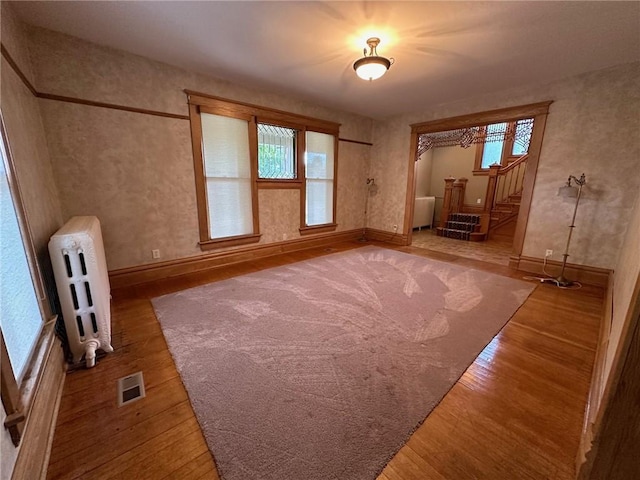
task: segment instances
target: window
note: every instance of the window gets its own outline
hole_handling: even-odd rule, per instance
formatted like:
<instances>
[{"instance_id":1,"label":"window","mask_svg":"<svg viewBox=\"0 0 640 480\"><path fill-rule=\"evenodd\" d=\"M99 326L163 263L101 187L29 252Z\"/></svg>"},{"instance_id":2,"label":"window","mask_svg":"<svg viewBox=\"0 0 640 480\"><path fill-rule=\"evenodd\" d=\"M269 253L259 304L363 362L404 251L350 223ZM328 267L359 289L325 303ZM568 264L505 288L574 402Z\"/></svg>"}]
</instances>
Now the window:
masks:
<instances>
[{"instance_id":1,"label":"window","mask_svg":"<svg viewBox=\"0 0 640 480\"><path fill-rule=\"evenodd\" d=\"M523 156L528 154L529 146L533 129L533 118L528 118L515 121L490 124L481 128L481 135L487 140L477 144L474 174L486 174L491 166L495 164L506 166Z\"/></svg>"},{"instance_id":2,"label":"window","mask_svg":"<svg viewBox=\"0 0 640 480\"><path fill-rule=\"evenodd\" d=\"M333 200L334 180L334 136L315 132L307 132L306 139L305 173L306 185L305 223L307 227L333 223L333 210L334 204Z\"/></svg>"},{"instance_id":3,"label":"window","mask_svg":"<svg viewBox=\"0 0 640 480\"><path fill-rule=\"evenodd\" d=\"M517 121L515 127L516 131L515 135L515 139L512 143L511 154L513 156L521 156L528 153L533 127L534 119L531 118L527 119L522 119Z\"/></svg>"},{"instance_id":4,"label":"window","mask_svg":"<svg viewBox=\"0 0 640 480\"><path fill-rule=\"evenodd\" d=\"M35 344L39 337L43 326L42 317L25 249L25 242L22 237L18 216L10 188L6 168L7 163L4 143L0 142L2 157L0 164L0 236L2 240L2 253L0 261L0 303L2 310L0 317L0 326L15 379L20 383Z\"/></svg>"},{"instance_id":5,"label":"window","mask_svg":"<svg viewBox=\"0 0 640 480\"><path fill-rule=\"evenodd\" d=\"M19 445L43 364L44 353L53 340L52 325L46 328L43 319L51 313L47 303L47 298L37 262L16 177L3 119L0 111L0 236L2 245L0 260L0 372L2 387L2 404L5 412L4 427L8 429L14 446Z\"/></svg>"},{"instance_id":6,"label":"window","mask_svg":"<svg viewBox=\"0 0 640 480\"><path fill-rule=\"evenodd\" d=\"M258 178L263 179L286 179L290 180L297 178L296 165L296 130L289 128L273 125L258 123Z\"/></svg>"},{"instance_id":7,"label":"window","mask_svg":"<svg viewBox=\"0 0 640 480\"><path fill-rule=\"evenodd\" d=\"M204 165L208 210L209 238L215 239L253 234L253 210L251 190L251 162L249 150L249 124L246 120L205 113L201 113Z\"/></svg>"},{"instance_id":8,"label":"window","mask_svg":"<svg viewBox=\"0 0 640 480\"><path fill-rule=\"evenodd\" d=\"M326 121L186 91L189 101L200 238L200 246L203 250L256 242L260 240L259 221L258 189L300 189L300 235L336 230L335 215L338 124Z\"/></svg>"},{"instance_id":9,"label":"window","mask_svg":"<svg viewBox=\"0 0 640 480\"><path fill-rule=\"evenodd\" d=\"M501 164L502 155L504 143L504 137L508 123L500 123L486 126L486 136L490 138L494 137L497 139L484 143L481 165L481 169L487 169L494 164Z\"/></svg>"}]
</instances>

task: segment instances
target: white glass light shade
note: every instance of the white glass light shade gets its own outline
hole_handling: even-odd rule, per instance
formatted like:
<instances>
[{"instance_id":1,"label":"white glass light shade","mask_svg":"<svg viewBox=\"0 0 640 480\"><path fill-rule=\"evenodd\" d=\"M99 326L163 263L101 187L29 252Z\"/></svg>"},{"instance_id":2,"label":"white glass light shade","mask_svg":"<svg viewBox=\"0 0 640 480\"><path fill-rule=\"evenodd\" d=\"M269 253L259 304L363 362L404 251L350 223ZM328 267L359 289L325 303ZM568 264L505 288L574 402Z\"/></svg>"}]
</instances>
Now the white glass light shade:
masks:
<instances>
[{"instance_id":1,"label":"white glass light shade","mask_svg":"<svg viewBox=\"0 0 640 480\"><path fill-rule=\"evenodd\" d=\"M564 197L573 198L577 197L578 192L578 188L574 186L564 186L559 188L558 193L559 196Z\"/></svg>"},{"instance_id":2,"label":"white glass light shade","mask_svg":"<svg viewBox=\"0 0 640 480\"><path fill-rule=\"evenodd\" d=\"M383 76L390 66L391 62L384 57L374 56L372 57L364 57L355 62L354 67L357 75L364 80L374 80Z\"/></svg>"}]
</instances>

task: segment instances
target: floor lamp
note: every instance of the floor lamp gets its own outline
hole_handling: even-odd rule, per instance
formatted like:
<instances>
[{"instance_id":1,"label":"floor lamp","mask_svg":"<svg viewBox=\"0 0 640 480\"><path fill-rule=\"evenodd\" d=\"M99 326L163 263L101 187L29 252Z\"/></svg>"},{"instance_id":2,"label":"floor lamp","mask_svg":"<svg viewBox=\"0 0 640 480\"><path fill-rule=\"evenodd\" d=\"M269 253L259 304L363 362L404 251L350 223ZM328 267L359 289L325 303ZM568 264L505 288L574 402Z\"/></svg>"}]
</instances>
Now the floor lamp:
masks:
<instances>
[{"instance_id":1,"label":"floor lamp","mask_svg":"<svg viewBox=\"0 0 640 480\"><path fill-rule=\"evenodd\" d=\"M572 286L576 283L569 280L564 276L567 260L569 253L568 253L573 231L575 227L575 221L578 207L581 196L582 189L586 182L584 172L580 177L580 178L570 175L565 186L561 187L558 192L558 195L563 197L576 198L575 205L568 236L565 251L563 255L563 259L561 271L559 276L555 278L545 278L543 282L556 284L559 287L567 288Z\"/></svg>"},{"instance_id":2,"label":"floor lamp","mask_svg":"<svg viewBox=\"0 0 640 480\"><path fill-rule=\"evenodd\" d=\"M377 187L375 183L375 178L367 178L366 182L367 188L366 195L364 212L363 217L363 229L361 237L359 239L360 242L367 242L366 236L366 232L368 211L368 207L369 197L371 194L371 189Z\"/></svg>"}]
</instances>

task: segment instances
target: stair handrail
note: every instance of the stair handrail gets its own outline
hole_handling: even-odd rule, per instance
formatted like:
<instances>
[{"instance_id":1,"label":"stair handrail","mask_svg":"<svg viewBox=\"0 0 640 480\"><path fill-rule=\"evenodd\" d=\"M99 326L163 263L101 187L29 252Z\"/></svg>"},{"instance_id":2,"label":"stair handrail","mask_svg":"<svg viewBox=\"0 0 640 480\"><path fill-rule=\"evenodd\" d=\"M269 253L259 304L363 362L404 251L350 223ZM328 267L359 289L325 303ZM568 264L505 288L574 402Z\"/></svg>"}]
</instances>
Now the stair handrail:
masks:
<instances>
[{"instance_id":1,"label":"stair handrail","mask_svg":"<svg viewBox=\"0 0 640 480\"><path fill-rule=\"evenodd\" d=\"M495 208L497 202L503 200L503 198L498 198L498 187L500 182L500 178L505 178L511 172L516 169L519 169L524 163L525 169L528 156L528 154L524 154L513 162L506 166L503 166L499 164L494 164L489 167L489 175L484 205L484 211L488 213ZM506 195L517 193L516 191L509 193L508 191ZM502 191L504 197L504 185Z\"/></svg>"},{"instance_id":2,"label":"stair handrail","mask_svg":"<svg viewBox=\"0 0 640 480\"><path fill-rule=\"evenodd\" d=\"M509 164L509 165L502 167L499 170L499 174L502 175L506 174L509 171L516 168L519 165L527 161L529 154L528 156L528 153L521 156L517 159Z\"/></svg>"}]
</instances>

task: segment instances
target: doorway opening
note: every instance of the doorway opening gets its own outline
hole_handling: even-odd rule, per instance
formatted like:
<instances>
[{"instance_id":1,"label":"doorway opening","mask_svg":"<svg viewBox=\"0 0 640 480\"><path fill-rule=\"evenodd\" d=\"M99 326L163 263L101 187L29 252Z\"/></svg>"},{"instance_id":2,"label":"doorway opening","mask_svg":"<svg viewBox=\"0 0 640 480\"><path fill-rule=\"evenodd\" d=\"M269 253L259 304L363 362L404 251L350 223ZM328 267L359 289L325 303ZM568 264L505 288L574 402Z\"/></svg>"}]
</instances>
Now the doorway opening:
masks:
<instances>
[{"instance_id":1,"label":"doorway opening","mask_svg":"<svg viewBox=\"0 0 640 480\"><path fill-rule=\"evenodd\" d=\"M522 249L545 123L550 102L486 112L412 125L412 154L410 158L406 222L410 227L408 233L409 243L414 246L504 265L517 264Z\"/></svg>"}]
</instances>

